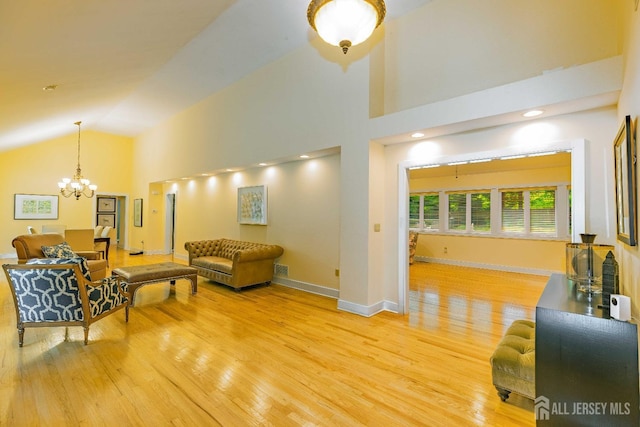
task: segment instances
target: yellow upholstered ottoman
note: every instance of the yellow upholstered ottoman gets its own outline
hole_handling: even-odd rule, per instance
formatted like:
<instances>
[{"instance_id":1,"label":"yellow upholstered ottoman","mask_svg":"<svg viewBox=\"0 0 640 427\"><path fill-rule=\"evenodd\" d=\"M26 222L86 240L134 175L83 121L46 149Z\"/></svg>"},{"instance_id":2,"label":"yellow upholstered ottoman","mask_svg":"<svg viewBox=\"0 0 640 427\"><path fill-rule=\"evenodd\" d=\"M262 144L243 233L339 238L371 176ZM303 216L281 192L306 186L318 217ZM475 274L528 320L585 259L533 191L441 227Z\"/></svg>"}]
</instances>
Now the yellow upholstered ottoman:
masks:
<instances>
[{"instance_id":1,"label":"yellow upholstered ottoman","mask_svg":"<svg viewBox=\"0 0 640 427\"><path fill-rule=\"evenodd\" d=\"M502 401L506 401L512 391L531 399L535 399L535 322L524 320L516 320L509 328L490 359L493 383Z\"/></svg>"}]
</instances>

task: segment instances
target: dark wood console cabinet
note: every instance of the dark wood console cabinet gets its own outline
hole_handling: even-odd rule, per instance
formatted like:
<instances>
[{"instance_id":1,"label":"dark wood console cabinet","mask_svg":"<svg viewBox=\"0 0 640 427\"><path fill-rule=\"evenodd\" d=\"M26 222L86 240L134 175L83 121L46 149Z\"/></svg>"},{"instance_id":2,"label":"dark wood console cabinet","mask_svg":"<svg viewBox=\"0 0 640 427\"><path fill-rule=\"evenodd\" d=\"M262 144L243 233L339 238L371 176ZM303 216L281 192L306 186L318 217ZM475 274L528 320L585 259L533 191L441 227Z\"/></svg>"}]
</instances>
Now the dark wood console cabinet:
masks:
<instances>
[{"instance_id":1,"label":"dark wood console cabinet","mask_svg":"<svg viewBox=\"0 0 640 427\"><path fill-rule=\"evenodd\" d=\"M536 400L535 411L538 426L631 426L638 427L640 423L639 410L638 334L636 324L603 318L600 295L595 295L590 301L585 293L576 290L576 286L563 275L555 274L550 277L536 308Z\"/></svg>"}]
</instances>

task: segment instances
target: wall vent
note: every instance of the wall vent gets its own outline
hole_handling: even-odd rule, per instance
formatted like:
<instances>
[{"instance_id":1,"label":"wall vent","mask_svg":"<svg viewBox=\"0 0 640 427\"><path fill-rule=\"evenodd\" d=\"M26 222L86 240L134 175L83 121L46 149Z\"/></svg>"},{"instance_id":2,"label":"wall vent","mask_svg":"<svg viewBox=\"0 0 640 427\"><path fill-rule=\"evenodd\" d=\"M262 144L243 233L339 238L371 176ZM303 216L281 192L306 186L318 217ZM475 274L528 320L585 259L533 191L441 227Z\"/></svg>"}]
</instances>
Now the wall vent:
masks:
<instances>
[{"instance_id":1,"label":"wall vent","mask_svg":"<svg viewBox=\"0 0 640 427\"><path fill-rule=\"evenodd\" d=\"M278 264L274 264L274 275L284 277L288 277L288 271L289 267L286 265Z\"/></svg>"}]
</instances>

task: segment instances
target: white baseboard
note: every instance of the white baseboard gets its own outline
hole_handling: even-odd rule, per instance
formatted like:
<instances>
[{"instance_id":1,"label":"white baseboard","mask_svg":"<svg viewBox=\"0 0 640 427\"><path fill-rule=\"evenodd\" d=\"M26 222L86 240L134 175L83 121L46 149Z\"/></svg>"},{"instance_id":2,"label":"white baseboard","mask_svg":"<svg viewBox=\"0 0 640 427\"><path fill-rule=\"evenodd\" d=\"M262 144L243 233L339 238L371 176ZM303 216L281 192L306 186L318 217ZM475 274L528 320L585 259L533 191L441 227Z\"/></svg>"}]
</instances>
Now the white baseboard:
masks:
<instances>
[{"instance_id":1,"label":"white baseboard","mask_svg":"<svg viewBox=\"0 0 640 427\"><path fill-rule=\"evenodd\" d=\"M336 299L339 297L339 290L322 286L290 279L278 276L274 276L272 282L273 283L307 292L311 293Z\"/></svg>"},{"instance_id":2,"label":"white baseboard","mask_svg":"<svg viewBox=\"0 0 640 427\"><path fill-rule=\"evenodd\" d=\"M14 251L13 253L8 253L0 254L0 259L9 259L14 258L12 259L17 259L17 255Z\"/></svg>"},{"instance_id":3,"label":"white baseboard","mask_svg":"<svg viewBox=\"0 0 640 427\"><path fill-rule=\"evenodd\" d=\"M434 263L459 266L493 270L536 275L545 276L549 276L554 273L564 274L564 271L557 271L538 269L520 267L494 264L490 264L478 263L456 260L436 258L430 257L416 256L414 261L423 262L430 262Z\"/></svg>"},{"instance_id":4,"label":"white baseboard","mask_svg":"<svg viewBox=\"0 0 640 427\"><path fill-rule=\"evenodd\" d=\"M388 311L396 313L398 312L398 304L393 302L387 301L381 301L375 304L368 306L358 304L343 300L338 300L338 309L363 316L370 317L383 311Z\"/></svg>"}]
</instances>

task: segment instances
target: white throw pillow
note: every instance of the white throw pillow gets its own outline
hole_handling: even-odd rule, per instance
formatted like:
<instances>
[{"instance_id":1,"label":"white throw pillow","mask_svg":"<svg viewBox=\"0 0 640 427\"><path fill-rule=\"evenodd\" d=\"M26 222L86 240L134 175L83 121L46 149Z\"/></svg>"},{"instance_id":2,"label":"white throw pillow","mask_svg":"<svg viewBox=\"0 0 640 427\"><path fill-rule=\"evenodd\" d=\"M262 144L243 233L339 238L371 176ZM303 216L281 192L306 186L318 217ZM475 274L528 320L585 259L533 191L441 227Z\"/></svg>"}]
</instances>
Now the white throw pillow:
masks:
<instances>
[{"instance_id":1,"label":"white throw pillow","mask_svg":"<svg viewBox=\"0 0 640 427\"><path fill-rule=\"evenodd\" d=\"M111 226L105 226L102 231L101 237L105 238L110 236L109 235L109 234L112 228Z\"/></svg>"},{"instance_id":2,"label":"white throw pillow","mask_svg":"<svg viewBox=\"0 0 640 427\"><path fill-rule=\"evenodd\" d=\"M102 237L101 236L102 232L104 227L99 225L95 227L94 232L94 238Z\"/></svg>"}]
</instances>

